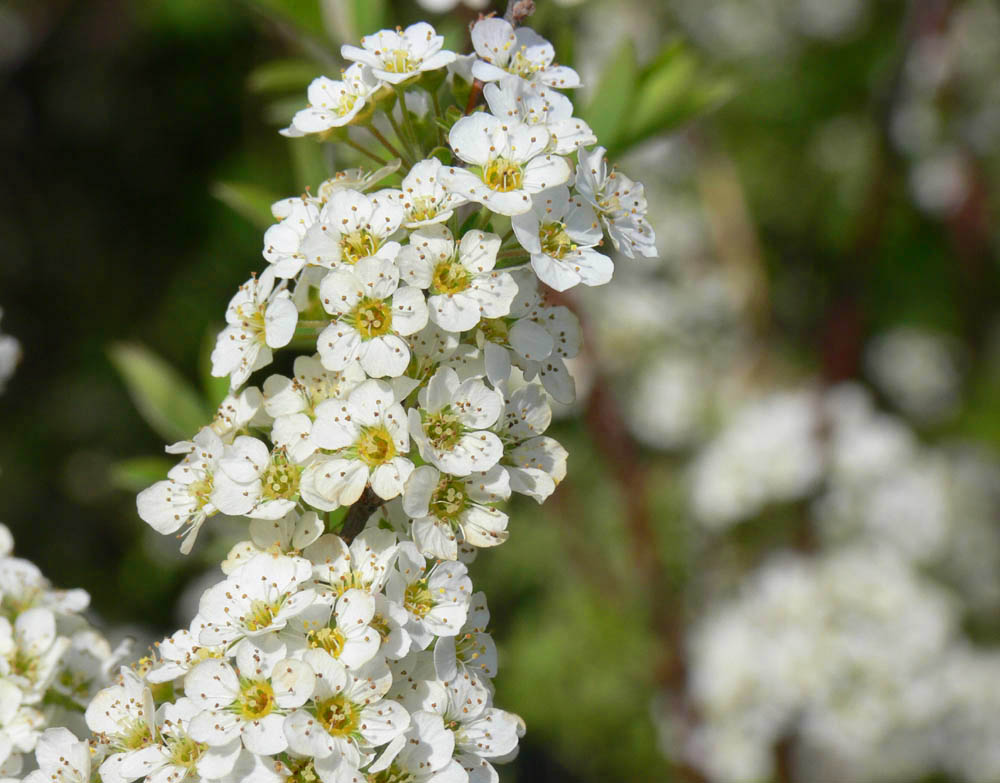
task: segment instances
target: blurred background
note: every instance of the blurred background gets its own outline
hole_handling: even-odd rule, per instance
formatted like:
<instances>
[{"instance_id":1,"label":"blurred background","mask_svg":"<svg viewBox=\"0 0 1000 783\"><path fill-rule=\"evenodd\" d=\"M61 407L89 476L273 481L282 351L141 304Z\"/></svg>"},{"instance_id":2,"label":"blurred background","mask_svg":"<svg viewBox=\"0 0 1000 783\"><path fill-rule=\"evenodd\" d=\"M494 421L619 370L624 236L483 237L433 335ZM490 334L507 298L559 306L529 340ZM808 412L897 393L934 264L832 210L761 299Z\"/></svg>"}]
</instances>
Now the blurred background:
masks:
<instances>
[{"instance_id":1,"label":"blurred background","mask_svg":"<svg viewBox=\"0 0 1000 783\"><path fill-rule=\"evenodd\" d=\"M589 342L574 368L581 400L553 428L570 453L570 474L549 503L513 502L510 542L474 562L472 580L488 594L501 660L496 703L526 718L521 757L501 771L505 781L685 781L798 783L1000 781L1000 285L996 212L1000 173L1000 6L990 0L540 0L530 25L555 43L558 59L579 69L585 84L572 98L623 171L645 183L660 259L619 259L613 284L572 294ZM337 75L340 44L386 26L429 20L462 52L478 10L440 0L430 10L411 0L10 0L0 7L0 327L20 341L24 356L0 403L0 518L13 529L17 553L36 562L57 585L86 588L100 626L146 643L189 621L198 595L241 530L209 524L195 553L186 558L137 518L133 495L166 471L162 448L205 423L225 389L207 375L207 356L231 294L257 268L269 202L315 185L355 159L278 136L317 74Z\"/></svg>"}]
</instances>

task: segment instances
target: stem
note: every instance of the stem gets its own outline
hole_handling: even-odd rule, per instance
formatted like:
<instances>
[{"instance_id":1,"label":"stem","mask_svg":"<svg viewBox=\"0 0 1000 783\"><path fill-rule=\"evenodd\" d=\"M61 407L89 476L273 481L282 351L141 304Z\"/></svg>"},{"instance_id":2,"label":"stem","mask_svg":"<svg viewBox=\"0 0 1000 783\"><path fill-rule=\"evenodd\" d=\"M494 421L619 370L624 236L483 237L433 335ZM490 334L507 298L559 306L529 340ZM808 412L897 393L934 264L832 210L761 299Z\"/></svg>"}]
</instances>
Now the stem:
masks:
<instances>
[{"instance_id":1,"label":"stem","mask_svg":"<svg viewBox=\"0 0 1000 783\"><path fill-rule=\"evenodd\" d=\"M444 122L444 117L440 105L437 91L428 89L427 91L431 96L436 118L442 122ZM441 145L445 145L444 131L440 126L436 124L438 140Z\"/></svg>"},{"instance_id":2,"label":"stem","mask_svg":"<svg viewBox=\"0 0 1000 783\"><path fill-rule=\"evenodd\" d=\"M507 231L502 238L502 245L509 243L514 237L514 231L513 227Z\"/></svg>"},{"instance_id":3,"label":"stem","mask_svg":"<svg viewBox=\"0 0 1000 783\"><path fill-rule=\"evenodd\" d=\"M410 112L405 101L405 91L397 85L393 85L397 95L397 103L400 108L403 121L404 127L413 143L413 148L416 153L419 153L419 157L424 158L423 149L419 137L413 124Z\"/></svg>"},{"instance_id":4,"label":"stem","mask_svg":"<svg viewBox=\"0 0 1000 783\"><path fill-rule=\"evenodd\" d=\"M414 155L413 150L405 134L391 111L387 111L386 114L401 145L407 153L408 161L408 165L411 165L416 159Z\"/></svg>"},{"instance_id":5,"label":"stem","mask_svg":"<svg viewBox=\"0 0 1000 783\"><path fill-rule=\"evenodd\" d=\"M383 166L387 164L387 161L386 161L368 149L349 138L345 138L344 140L346 144L374 161Z\"/></svg>"},{"instance_id":6,"label":"stem","mask_svg":"<svg viewBox=\"0 0 1000 783\"><path fill-rule=\"evenodd\" d=\"M521 257L528 258L529 254L525 250L518 248L499 252L497 256L497 260L510 259L515 259Z\"/></svg>"},{"instance_id":7,"label":"stem","mask_svg":"<svg viewBox=\"0 0 1000 783\"><path fill-rule=\"evenodd\" d=\"M345 518L341 529L340 536L349 545L355 537L363 530L368 519L385 502L368 486L360 498L351 506Z\"/></svg>"},{"instance_id":8,"label":"stem","mask_svg":"<svg viewBox=\"0 0 1000 783\"><path fill-rule=\"evenodd\" d=\"M517 258L512 258L500 261L495 265L494 269L499 270L523 266L529 259L528 255L525 254Z\"/></svg>"},{"instance_id":9,"label":"stem","mask_svg":"<svg viewBox=\"0 0 1000 783\"><path fill-rule=\"evenodd\" d=\"M309 320L300 320L297 325L296 332L300 330L321 330L330 324L330 320L317 320L313 321Z\"/></svg>"},{"instance_id":10,"label":"stem","mask_svg":"<svg viewBox=\"0 0 1000 783\"><path fill-rule=\"evenodd\" d=\"M376 127L373 123L368 123L365 127L385 148L393 157L398 158L408 163L406 156L400 153ZM391 114L389 114L391 120Z\"/></svg>"}]
</instances>

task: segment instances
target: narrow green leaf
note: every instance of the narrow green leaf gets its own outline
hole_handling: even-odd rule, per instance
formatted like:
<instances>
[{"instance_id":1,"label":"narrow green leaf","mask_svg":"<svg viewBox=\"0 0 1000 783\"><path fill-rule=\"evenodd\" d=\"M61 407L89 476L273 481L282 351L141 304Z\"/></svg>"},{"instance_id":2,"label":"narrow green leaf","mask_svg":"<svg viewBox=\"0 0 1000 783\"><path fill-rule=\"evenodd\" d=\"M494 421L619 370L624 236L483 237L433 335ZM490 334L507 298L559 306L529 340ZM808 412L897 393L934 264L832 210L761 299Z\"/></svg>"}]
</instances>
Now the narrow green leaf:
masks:
<instances>
[{"instance_id":1,"label":"narrow green leaf","mask_svg":"<svg viewBox=\"0 0 1000 783\"><path fill-rule=\"evenodd\" d=\"M680 125L716 107L731 95L731 85L724 80L705 74L702 66L692 51L679 42L667 45L655 59L644 68L639 78L634 102L627 125L617 139L609 147L619 152L652 136L674 130Z\"/></svg>"},{"instance_id":2,"label":"narrow green leaf","mask_svg":"<svg viewBox=\"0 0 1000 783\"><path fill-rule=\"evenodd\" d=\"M357 38L374 33L386 27L386 0L349 0L352 12L352 19Z\"/></svg>"},{"instance_id":3,"label":"narrow green leaf","mask_svg":"<svg viewBox=\"0 0 1000 783\"><path fill-rule=\"evenodd\" d=\"M263 187L252 184L225 182L215 182L211 187L211 194L259 229L265 229L275 222L270 209L271 205L279 198L276 194Z\"/></svg>"},{"instance_id":4,"label":"narrow green leaf","mask_svg":"<svg viewBox=\"0 0 1000 783\"><path fill-rule=\"evenodd\" d=\"M627 125L626 115L636 87L638 72L634 44L628 38L605 66L592 99L582 115L604 146L612 147L623 128Z\"/></svg>"},{"instance_id":5,"label":"narrow green leaf","mask_svg":"<svg viewBox=\"0 0 1000 783\"><path fill-rule=\"evenodd\" d=\"M309 84L321 73L315 63L303 59L293 58L269 61L255 68L248 77L247 81L248 91L256 93L292 92L299 93L304 93Z\"/></svg>"},{"instance_id":6,"label":"narrow green leaf","mask_svg":"<svg viewBox=\"0 0 1000 783\"><path fill-rule=\"evenodd\" d=\"M215 377L211 373L212 364L211 354L216 344L219 329L208 329L203 338L199 355L199 372L206 399L210 407L215 410L229 392L229 377Z\"/></svg>"},{"instance_id":7,"label":"narrow green leaf","mask_svg":"<svg viewBox=\"0 0 1000 783\"><path fill-rule=\"evenodd\" d=\"M325 38L326 34L320 5L314 0L252 0L252 5L265 15L279 22L291 23L302 32L320 38Z\"/></svg>"},{"instance_id":8,"label":"narrow green leaf","mask_svg":"<svg viewBox=\"0 0 1000 783\"><path fill-rule=\"evenodd\" d=\"M131 492L138 492L158 481L166 478L168 472L176 461L163 457L141 457L119 461L110 467L110 480L112 485L121 490Z\"/></svg>"},{"instance_id":9,"label":"narrow green leaf","mask_svg":"<svg viewBox=\"0 0 1000 783\"><path fill-rule=\"evenodd\" d=\"M110 360L122 378L137 409L150 426L161 436L171 442L188 439L210 420L212 414L196 392L181 375L160 358L144 347L136 344L116 343L109 347Z\"/></svg>"},{"instance_id":10,"label":"narrow green leaf","mask_svg":"<svg viewBox=\"0 0 1000 783\"><path fill-rule=\"evenodd\" d=\"M308 188L315 188L330 175L329 167L326 160L323 145L312 139L294 140L288 147L291 156L296 186L303 191Z\"/></svg>"}]
</instances>

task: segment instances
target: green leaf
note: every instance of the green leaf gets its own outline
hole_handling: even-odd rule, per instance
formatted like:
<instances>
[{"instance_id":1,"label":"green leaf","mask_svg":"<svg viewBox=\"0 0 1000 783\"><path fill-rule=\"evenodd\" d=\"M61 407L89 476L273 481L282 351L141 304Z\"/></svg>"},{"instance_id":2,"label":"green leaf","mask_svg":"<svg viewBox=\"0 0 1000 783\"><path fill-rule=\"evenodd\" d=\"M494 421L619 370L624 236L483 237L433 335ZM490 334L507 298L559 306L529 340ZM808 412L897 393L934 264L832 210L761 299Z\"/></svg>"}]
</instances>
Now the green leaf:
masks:
<instances>
[{"instance_id":1,"label":"green leaf","mask_svg":"<svg viewBox=\"0 0 1000 783\"><path fill-rule=\"evenodd\" d=\"M322 39L326 39L326 34L322 12L319 3L314 0L252 0L252 5L265 15L279 22L290 22L301 31L308 34Z\"/></svg>"},{"instance_id":2,"label":"green leaf","mask_svg":"<svg viewBox=\"0 0 1000 783\"><path fill-rule=\"evenodd\" d=\"M292 168L295 174L295 184L301 190L316 187L330 175L330 170L325 157L324 145L312 139L300 139L288 145L292 161Z\"/></svg>"},{"instance_id":3,"label":"green leaf","mask_svg":"<svg viewBox=\"0 0 1000 783\"><path fill-rule=\"evenodd\" d=\"M212 413L187 381L163 360L144 347L136 344L116 343L109 347L110 360L122 378L137 409L150 426L160 435L170 442L189 439L211 418Z\"/></svg>"},{"instance_id":4,"label":"green leaf","mask_svg":"<svg viewBox=\"0 0 1000 783\"><path fill-rule=\"evenodd\" d=\"M315 63L302 59L294 58L288 59L272 60L257 67L248 75L247 86L249 91L255 93L289 92L304 93L311 81L321 74Z\"/></svg>"},{"instance_id":5,"label":"green leaf","mask_svg":"<svg viewBox=\"0 0 1000 783\"><path fill-rule=\"evenodd\" d=\"M609 150L618 153L654 135L675 130L678 126L719 105L732 94L732 87L727 81L704 74L702 65L692 51L680 42L667 44L661 52L639 75L634 104L631 108L628 123L615 141L607 144Z\"/></svg>"},{"instance_id":6,"label":"green leaf","mask_svg":"<svg viewBox=\"0 0 1000 783\"><path fill-rule=\"evenodd\" d=\"M110 467L110 480L113 486L121 490L131 492L138 492L165 478L175 462L163 457L141 457L119 461Z\"/></svg>"},{"instance_id":7,"label":"green leaf","mask_svg":"<svg viewBox=\"0 0 1000 783\"><path fill-rule=\"evenodd\" d=\"M218 329L208 329L203 338L199 355L199 372L206 399L211 408L215 410L225 397L229 394L230 386L228 377L216 377L211 374L212 363L211 356L217 341Z\"/></svg>"},{"instance_id":8,"label":"green leaf","mask_svg":"<svg viewBox=\"0 0 1000 783\"><path fill-rule=\"evenodd\" d=\"M636 88L638 73L634 44L630 39L626 39L617 52L605 66L592 99L582 114L582 118L589 124L602 144L608 147L613 146L621 131L626 125L626 115Z\"/></svg>"},{"instance_id":9,"label":"green leaf","mask_svg":"<svg viewBox=\"0 0 1000 783\"><path fill-rule=\"evenodd\" d=\"M211 187L211 194L238 214L246 219L258 229L265 229L275 222L270 209L271 205L278 200L279 196L266 188L252 184L225 182L215 182Z\"/></svg>"},{"instance_id":10,"label":"green leaf","mask_svg":"<svg viewBox=\"0 0 1000 783\"><path fill-rule=\"evenodd\" d=\"M356 39L360 39L363 36L372 34L386 27L386 0L350 0L351 13Z\"/></svg>"}]
</instances>

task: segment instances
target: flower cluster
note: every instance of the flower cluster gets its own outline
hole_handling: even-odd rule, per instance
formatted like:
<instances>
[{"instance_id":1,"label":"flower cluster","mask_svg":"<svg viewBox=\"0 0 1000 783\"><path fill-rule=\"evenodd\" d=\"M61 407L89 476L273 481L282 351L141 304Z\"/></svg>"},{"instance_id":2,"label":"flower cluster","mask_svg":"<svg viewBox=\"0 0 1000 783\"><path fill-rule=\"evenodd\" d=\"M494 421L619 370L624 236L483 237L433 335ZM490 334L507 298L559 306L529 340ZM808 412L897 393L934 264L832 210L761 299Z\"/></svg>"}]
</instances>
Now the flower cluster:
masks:
<instances>
[{"instance_id":1,"label":"flower cluster","mask_svg":"<svg viewBox=\"0 0 1000 783\"><path fill-rule=\"evenodd\" d=\"M24 763L23 755L33 751L48 726L82 726L79 716L97 692L109 683L118 664L130 652L127 642L115 648L80 615L90 601L84 590L56 590L32 562L12 556L13 538L6 526L0 525L0 779L19 774Z\"/></svg>"},{"instance_id":2,"label":"flower cluster","mask_svg":"<svg viewBox=\"0 0 1000 783\"><path fill-rule=\"evenodd\" d=\"M90 744L61 729L40 738L35 780L178 783L183 780L323 783L485 783L499 779L493 764L512 758L525 727L517 716L492 705L498 663L485 596L474 591L467 567L479 549L501 545L509 535L504 503L515 492L543 502L565 475L567 452L545 433L552 418L549 399L570 403L576 392L565 362L580 351L580 326L572 312L545 292L607 283L614 269L603 239L630 257L655 253L642 186L607 166L593 134L558 88L580 84L574 70L555 64L552 46L532 31L487 17L471 28L475 55L459 58L426 22L377 33L341 50L350 64L339 80L317 79L284 135L340 139L380 162L379 169L342 171L310 193L276 202L262 251L267 266L242 285L231 301L212 358L213 374L230 379L231 391L210 424L166 450L181 457L166 478L138 494L138 513L155 531L182 536L182 551L189 552L207 519L217 514L249 518L249 532L222 563L224 578L204 592L193 620L93 698L85 710ZM397 159L387 162L348 134L367 132ZM295 349L296 357L249 386L280 349ZM485 110L462 112L482 95Z\"/></svg>"}]
</instances>

